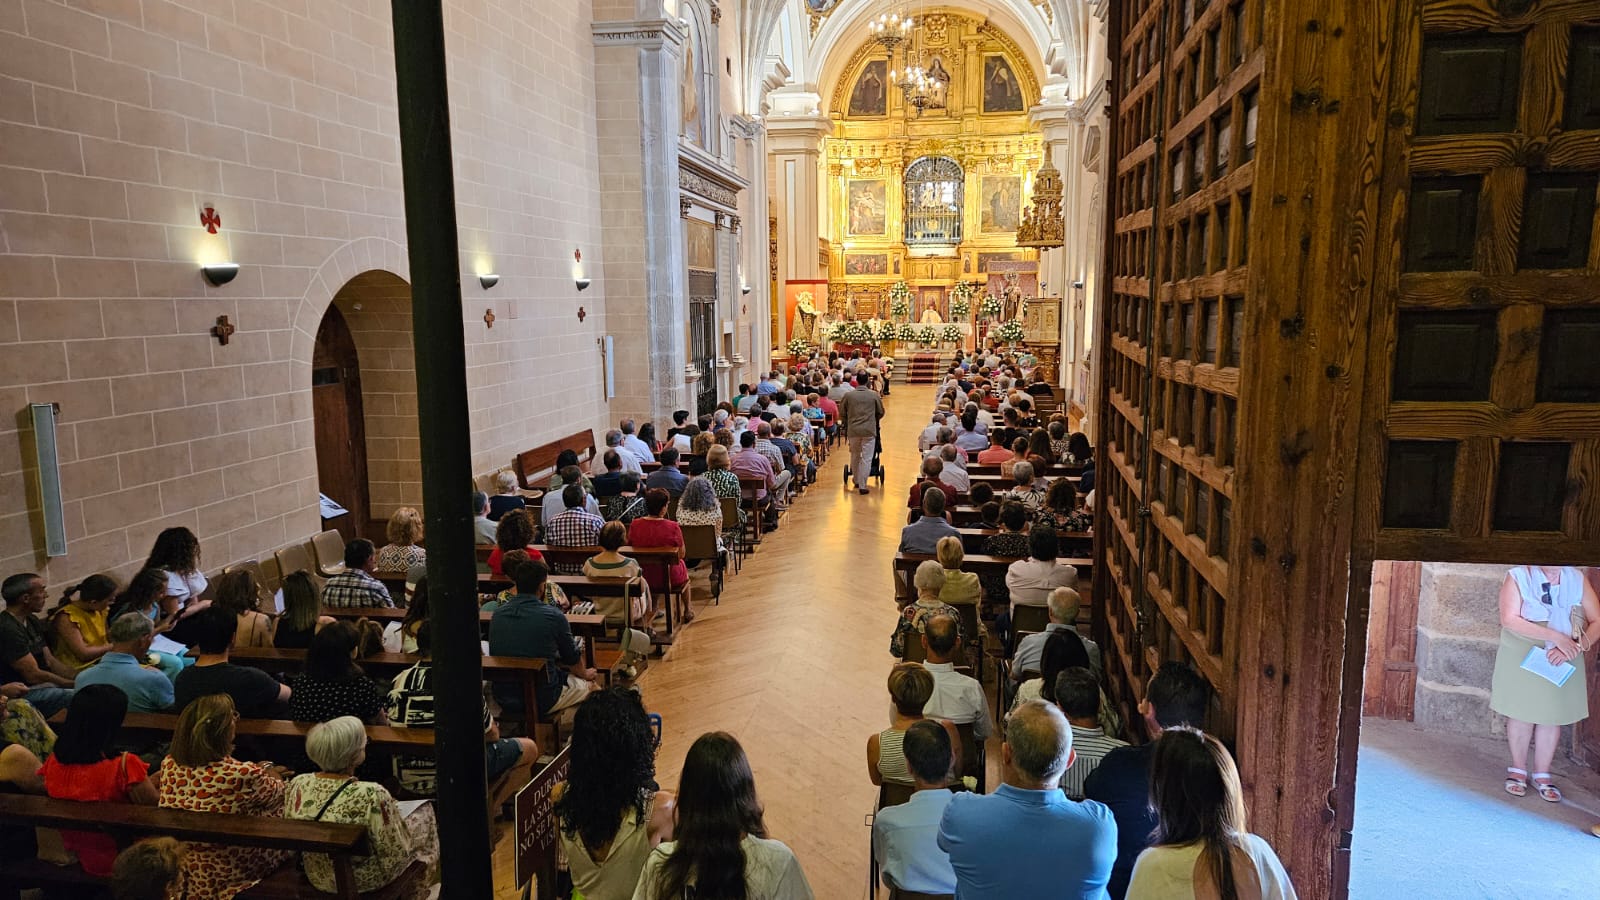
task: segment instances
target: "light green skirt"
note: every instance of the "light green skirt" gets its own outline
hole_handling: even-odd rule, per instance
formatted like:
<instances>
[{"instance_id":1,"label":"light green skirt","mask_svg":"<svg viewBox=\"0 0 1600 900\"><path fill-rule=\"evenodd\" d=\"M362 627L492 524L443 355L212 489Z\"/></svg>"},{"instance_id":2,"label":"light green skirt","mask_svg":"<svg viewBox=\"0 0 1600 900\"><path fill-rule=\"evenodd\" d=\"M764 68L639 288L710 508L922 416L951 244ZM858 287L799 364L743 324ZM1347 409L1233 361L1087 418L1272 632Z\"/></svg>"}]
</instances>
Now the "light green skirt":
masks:
<instances>
[{"instance_id":1,"label":"light green skirt","mask_svg":"<svg viewBox=\"0 0 1600 900\"><path fill-rule=\"evenodd\" d=\"M1558 687L1546 679L1521 668L1521 663L1531 649L1543 646L1543 642L1535 642L1502 628L1493 676L1490 703L1494 711L1510 718L1539 725L1566 725L1585 719L1588 715L1588 707L1584 661L1581 655L1571 662L1577 669L1563 686Z\"/></svg>"}]
</instances>

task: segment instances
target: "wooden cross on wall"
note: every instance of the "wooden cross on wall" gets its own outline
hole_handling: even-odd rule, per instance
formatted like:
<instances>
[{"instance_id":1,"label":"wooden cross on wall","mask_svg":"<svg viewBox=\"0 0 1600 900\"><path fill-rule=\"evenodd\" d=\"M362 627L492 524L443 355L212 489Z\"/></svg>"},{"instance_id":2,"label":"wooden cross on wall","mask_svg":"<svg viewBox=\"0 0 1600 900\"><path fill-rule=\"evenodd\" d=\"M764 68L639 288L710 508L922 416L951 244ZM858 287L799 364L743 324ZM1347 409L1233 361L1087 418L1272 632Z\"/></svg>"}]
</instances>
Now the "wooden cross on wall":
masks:
<instances>
[{"instance_id":1,"label":"wooden cross on wall","mask_svg":"<svg viewBox=\"0 0 1600 900\"><path fill-rule=\"evenodd\" d=\"M231 336L236 331L236 327L231 324L227 315L222 315L217 318L216 323L211 330L212 335L218 339L221 345L225 346L229 344Z\"/></svg>"}]
</instances>

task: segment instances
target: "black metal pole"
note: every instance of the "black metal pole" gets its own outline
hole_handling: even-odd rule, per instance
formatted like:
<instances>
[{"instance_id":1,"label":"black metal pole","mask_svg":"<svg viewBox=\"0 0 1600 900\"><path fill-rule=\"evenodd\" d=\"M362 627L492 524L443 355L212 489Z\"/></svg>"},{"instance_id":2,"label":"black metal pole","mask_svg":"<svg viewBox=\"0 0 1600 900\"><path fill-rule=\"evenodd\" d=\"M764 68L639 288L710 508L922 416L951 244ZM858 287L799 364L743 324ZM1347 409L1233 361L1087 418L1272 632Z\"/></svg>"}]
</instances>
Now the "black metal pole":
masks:
<instances>
[{"instance_id":1,"label":"black metal pole","mask_svg":"<svg viewBox=\"0 0 1600 900\"><path fill-rule=\"evenodd\" d=\"M393 0L394 47L408 250L412 277L413 323L433 654L438 777L437 812L444 897L481 898L493 896L493 884L482 726L481 656L476 594L476 566L469 486L472 480L459 255L448 104L444 30L439 0Z\"/></svg>"}]
</instances>

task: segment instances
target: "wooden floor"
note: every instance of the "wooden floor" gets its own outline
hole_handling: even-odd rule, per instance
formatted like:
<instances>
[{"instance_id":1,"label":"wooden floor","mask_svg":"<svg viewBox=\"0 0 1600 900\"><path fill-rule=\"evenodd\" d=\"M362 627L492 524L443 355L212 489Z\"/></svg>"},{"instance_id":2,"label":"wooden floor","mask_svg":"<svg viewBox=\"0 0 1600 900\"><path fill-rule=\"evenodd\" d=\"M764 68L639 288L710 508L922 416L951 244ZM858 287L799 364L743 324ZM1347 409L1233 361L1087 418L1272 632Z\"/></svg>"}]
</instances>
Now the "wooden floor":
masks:
<instances>
[{"instance_id":1,"label":"wooden floor","mask_svg":"<svg viewBox=\"0 0 1600 900\"><path fill-rule=\"evenodd\" d=\"M883 490L873 481L869 496L840 486L848 454L836 451L819 476L736 575L730 575L719 606L696 604L700 612L662 660L653 660L640 681L647 707L664 717L664 737L657 762L659 784L674 788L687 748L703 732L721 730L735 734L751 757L770 835L794 848L817 897L835 900L867 895L868 831L864 824L876 797L865 771L865 738L888 725L888 641L896 619L890 565L906 515L905 499L919 467L915 436L928 422L932 391L927 387L902 385L886 401L884 465L887 477ZM495 856L497 896L511 898L511 841L501 840Z\"/></svg>"}]
</instances>

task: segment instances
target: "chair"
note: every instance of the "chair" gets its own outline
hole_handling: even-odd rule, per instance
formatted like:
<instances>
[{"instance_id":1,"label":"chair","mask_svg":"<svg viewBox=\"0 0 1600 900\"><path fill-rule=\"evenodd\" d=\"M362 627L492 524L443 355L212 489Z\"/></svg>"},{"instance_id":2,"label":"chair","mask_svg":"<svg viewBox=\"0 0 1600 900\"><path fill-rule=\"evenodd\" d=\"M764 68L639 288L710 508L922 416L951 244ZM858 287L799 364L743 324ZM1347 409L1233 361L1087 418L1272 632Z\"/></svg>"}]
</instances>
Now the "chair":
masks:
<instances>
[{"instance_id":1,"label":"chair","mask_svg":"<svg viewBox=\"0 0 1600 900\"><path fill-rule=\"evenodd\" d=\"M705 560L712 562L711 585L714 604L720 602L720 595L723 585L723 571L724 565L723 554L717 545L717 529L710 525L681 527L684 539L686 559Z\"/></svg>"},{"instance_id":2,"label":"chair","mask_svg":"<svg viewBox=\"0 0 1600 900\"><path fill-rule=\"evenodd\" d=\"M983 681L983 635L979 612L979 603L954 605L959 615L961 633L966 636L965 647L968 662L975 662L977 680Z\"/></svg>"},{"instance_id":3,"label":"chair","mask_svg":"<svg viewBox=\"0 0 1600 900\"><path fill-rule=\"evenodd\" d=\"M983 742L976 740L974 726L971 722L964 724L955 724L960 737L963 766L962 776L975 777L978 785L977 793L986 793L986 750Z\"/></svg>"},{"instance_id":4,"label":"chair","mask_svg":"<svg viewBox=\"0 0 1600 900\"><path fill-rule=\"evenodd\" d=\"M320 595L327 579L315 567L304 543L296 543L277 550L274 555L281 573L285 576L303 570L309 574Z\"/></svg>"},{"instance_id":5,"label":"chair","mask_svg":"<svg viewBox=\"0 0 1600 900\"><path fill-rule=\"evenodd\" d=\"M679 508L680 495L674 495L670 497L666 513L666 518L673 521L677 521L678 506Z\"/></svg>"},{"instance_id":6,"label":"chair","mask_svg":"<svg viewBox=\"0 0 1600 900\"><path fill-rule=\"evenodd\" d=\"M723 517L723 534L732 548L736 573L741 568L745 547L740 519L740 498L722 497L720 501Z\"/></svg>"},{"instance_id":7,"label":"chair","mask_svg":"<svg viewBox=\"0 0 1600 900\"><path fill-rule=\"evenodd\" d=\"M312 546L316 559L317 571L324 579L345 572L344 556L345 543L339 532L334 530L320 532L312 538Z\"/></svg>"},{"instance_id":8,"label":"chair","mask_svg":"<svg viewBox=\"0 0 1600 900\"><path fill-rule=\"evenodd\" d=\"M926 663L926 651L921 639L921 632L913 632L906 637L903 646L902 662Z\"/></svg>"},{"instance_id":9,"label":"chair","mask_svg":"<svg viewBox=\"0 0 1600 900\"><path fill-rule=\"evenodd\" d=\"M1021 636L1045 631L1049 623L1048 608L1044 606L1032 606L1018 605L1013 608L1011 629L1012 635L1011 645L1008 655L1015 652L1015 648Z\"/></svg>"}]
</instances>

